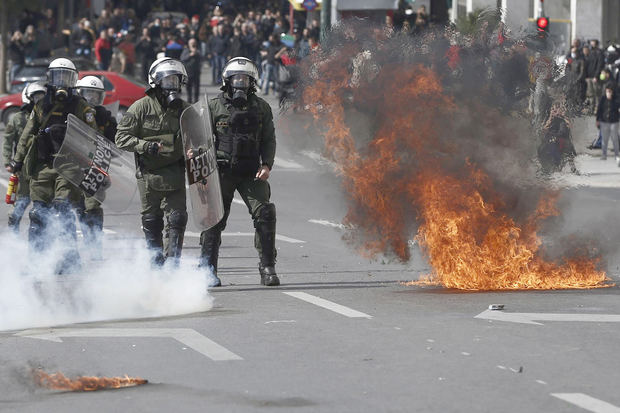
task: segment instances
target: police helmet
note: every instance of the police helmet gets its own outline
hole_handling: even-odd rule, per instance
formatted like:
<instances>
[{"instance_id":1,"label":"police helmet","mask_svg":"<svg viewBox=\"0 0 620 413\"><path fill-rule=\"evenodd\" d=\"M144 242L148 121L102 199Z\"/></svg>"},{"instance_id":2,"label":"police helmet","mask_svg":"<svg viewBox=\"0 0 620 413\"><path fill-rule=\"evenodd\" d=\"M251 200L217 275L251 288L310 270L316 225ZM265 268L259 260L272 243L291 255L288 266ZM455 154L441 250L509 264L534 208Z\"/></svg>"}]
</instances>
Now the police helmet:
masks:
<instances>
[{"instance_id":1,"label":"police helmet","mask_svg":"<svg viewBox=\"0 0 620 413\"><path fill-rule=\"evenodd\" d=\"M42 97L46 94L47 90L44 85L34 82L29 84L22 90L22 94L21 96L23 104L36 103L39 99L37 98ZM38 96L34 96L38 94Z\"/></svg>"},{"instance_id":2,"label":"police helmet","mask_svg":"<svg viewBox=\"0 0 620 413\"><path fill-rule=\"evenodd\" d=\"M66 58L57 58L49 64L47 72L47 84L59 88L74 88L78 77L78 72L72 61Z\"/></svg>"},{"instance_id":3,"label":"police helmet","mask_svg":"<svg viewBox=\"0 0 620 413\"><path fill-rule=\"evenodd\" d=\"M225 86L226 82L231 80L234 75L246 75L256 83L258 82L258 70L254 62L247 58L243 57L236 57L228 61L223 70L222 74L222 78L223 86Z\"/></svg>"},{"instance_id":4,"label":"police helmet","mask_svg":"<svg viewBox=\"0 0 620 413\"><path fill-rule=\"evenodd\" d=\"M188 77L184 64L177 60L169 57L162 57L164 58L157 59L150 67L148 74L148 83L151 88L155 88L158 85L164 89L178 89L187 82Z\"/></svg>"},{"instance_id":5,"label":"police helmet","mask_svg":"<svg viewBox=\"0 0 620 413\"><path fill-rule=\"evenodd\" d=\"M102 105L105 97L105 91L103 82L98 77L94 76L85 76L85 77L77 81L76 88L78 89L78 93L92 106L98 106Z\"/></svg>"}]
</instances>

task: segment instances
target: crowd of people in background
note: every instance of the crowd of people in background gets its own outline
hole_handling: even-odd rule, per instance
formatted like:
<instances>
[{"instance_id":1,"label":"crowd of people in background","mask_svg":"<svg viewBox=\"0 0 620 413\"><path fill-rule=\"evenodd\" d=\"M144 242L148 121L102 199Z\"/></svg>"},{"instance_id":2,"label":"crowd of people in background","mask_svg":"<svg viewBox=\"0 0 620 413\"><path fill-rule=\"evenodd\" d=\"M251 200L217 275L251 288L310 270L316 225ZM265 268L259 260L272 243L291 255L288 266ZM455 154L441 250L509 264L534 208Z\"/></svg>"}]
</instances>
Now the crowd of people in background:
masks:
<instances>
[{"instance_id":1,"label":"crowd of people in background","mask_svg":"<svg viewBox=\"0 0 620 413\"><path fill-rule=\"evenodd\" d=\"M204 15L196 14L189 17L182 13L152 13L140 20L133 9L117 8L104 8L96 19L81 18L69 29L57 34L56 21L52 8L40 13L25 12L13 33L9 47L9 58L11 62L9 78L13 79L22 67L37 58L46 58L59 55L77 57L93 60L99 70L108 70L145 80L149 66L160 56L166 55L181 60L186 66L189 77L187 88L189 102L195 102L198 97L200 71L204 62L211 66L212 84L221 84L221 73L225 62L234 57L246 57L254 61L261 70L260 86L265 94L275 89L278 73L278 66L293 64L306 56L319 45L320 26L317 18L306 26L304 21L297 20L292 30L288 19L283 16L280 10L249 10L232 14L217 5Z\"/></svg>"},{"instance_id":2,"label":"crowd of people in background","mask_svg":"<svg viewBox=\"0 0 620 413\"><path fill-rule=\"evenodd\" d=\"M608 144L611 140L616 162L620 168L620 138L618 134L618 127L620 102L617 91L620 86L620 48L613 44L604 49L600 48L599 41L595 39L582 43L579 39L575 39L571 46L571 52L566 58L566 72L571 82L571 97L575 106L584 108L584 113L596 116L596 124L599 131L597 136L589 147L591 149L602 149L601 159L606 161Z\"/></svg>"}]
</instances>

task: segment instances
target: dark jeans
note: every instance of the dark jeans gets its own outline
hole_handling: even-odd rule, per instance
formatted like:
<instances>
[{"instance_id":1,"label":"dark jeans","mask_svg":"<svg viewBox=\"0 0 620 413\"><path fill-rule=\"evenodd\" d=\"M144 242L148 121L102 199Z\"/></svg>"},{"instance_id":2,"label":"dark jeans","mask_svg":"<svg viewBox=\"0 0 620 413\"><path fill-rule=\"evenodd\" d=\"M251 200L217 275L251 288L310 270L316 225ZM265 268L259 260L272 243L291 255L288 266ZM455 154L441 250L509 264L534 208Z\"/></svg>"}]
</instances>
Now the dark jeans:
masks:
<instances>
[{"instance_id":1,"label":"dark jeans","mask_svg":"<svg viewBox=\"0 0 620 413\"><path fill-rule=\"evenodd\" d=\"M222 80L221 77L223 69L226 63L226 56L220 55L213 55L212 62L212 80L214 84L221 84Z\"/></svg>"},{"instance_id":2,"label":"dark jeans","mask_svg":"<svg viewBox=\"0 0 620 413\"><path fill-rule=\"evenodd\" d=\"M200 88L200 75L196 76L190 76L186 85L187 89L188 102L193 103L197 102L199 98Z\"/></svg>"},{"instance_id":3,"label":"dark jeans","mask_svg":"<svg viewBox=\"0 0 620 413\"><path fill-rule=\"evenodd\" d=\"M23 64L15 64L15 63L11 66L9 78L9 82L13 81L17 73L23 66Z\"/></svg>"}]
</instances>

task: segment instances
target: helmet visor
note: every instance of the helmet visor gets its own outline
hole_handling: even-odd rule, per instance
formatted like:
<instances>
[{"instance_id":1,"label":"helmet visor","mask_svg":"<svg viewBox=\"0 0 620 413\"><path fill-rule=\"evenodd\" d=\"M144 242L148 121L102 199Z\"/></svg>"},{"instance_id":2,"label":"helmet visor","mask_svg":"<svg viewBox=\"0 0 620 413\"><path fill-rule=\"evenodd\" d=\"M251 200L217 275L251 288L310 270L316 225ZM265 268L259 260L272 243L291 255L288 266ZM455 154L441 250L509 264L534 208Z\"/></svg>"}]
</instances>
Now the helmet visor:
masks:
<instances>
[{"instance_id":1,"label":"helmet visor","mask_svg":"<svg viewBox=\"0 0 620 413\"><path fill-rule=\"evenodd\" d=\"M231 75L230 82L231 86L236 89L248 89L250 86L250 76L246 74L236 74L232 76Z\"/></svg>"},{"instance_id":2,"label":"helmet visor","mask_svg":"<svg viewBox=\"0 0 620 413\"><path fill-rule=\"evenodd\" d=\"M169 90L179 90L181 85L180 84L180 79L178 74L173 74L162 78L160 85L162 89Z\"/></svg>"},{"instance_id":3,"label":"helmet visor","mask_svg":"<svg viewBox=\"0 0 620 413\"><path fill-rule=\"evenodd\" d=\"M90 88L79 88L79 94L86 99L87 102L92 106L99 106L103 104L104 98L104 91L102 90Z\"/></svg>"},{"instance_id":4,"label":"helmet visor","mask_svg":"<svg viewBox=\"0 0 620 413\"><path fill-rule=\"evenodd\" d=\"M70 88L75 87L77 80L79 74L75 71L70 69L62 68L53 68L48 70L47 75L48 84L53 86L58 87Z\"/></svg>"}]
</instances>

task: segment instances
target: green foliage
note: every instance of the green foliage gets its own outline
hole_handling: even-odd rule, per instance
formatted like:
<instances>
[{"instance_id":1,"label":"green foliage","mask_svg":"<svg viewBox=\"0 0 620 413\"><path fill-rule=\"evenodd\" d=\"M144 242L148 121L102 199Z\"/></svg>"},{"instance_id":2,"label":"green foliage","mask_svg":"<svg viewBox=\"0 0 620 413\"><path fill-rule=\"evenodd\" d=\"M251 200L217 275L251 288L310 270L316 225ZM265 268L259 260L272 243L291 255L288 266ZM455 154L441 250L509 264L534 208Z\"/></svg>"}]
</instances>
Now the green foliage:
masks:
<instances>
[{"instance_id":1,"label":"green foliage","mask_svg":"<svg viewBox=\"0 0 620 413\"><path fill-rule=\"evenodd\" d=\"M495 8L487 8L485 9L476 9L470 13L464 16L460 16L457 20L455 26L457 31L465 35L474 35L483 30L490 32L494 31L498 26L501 21L501 11Z\"/></svg>"}]
</instances>

